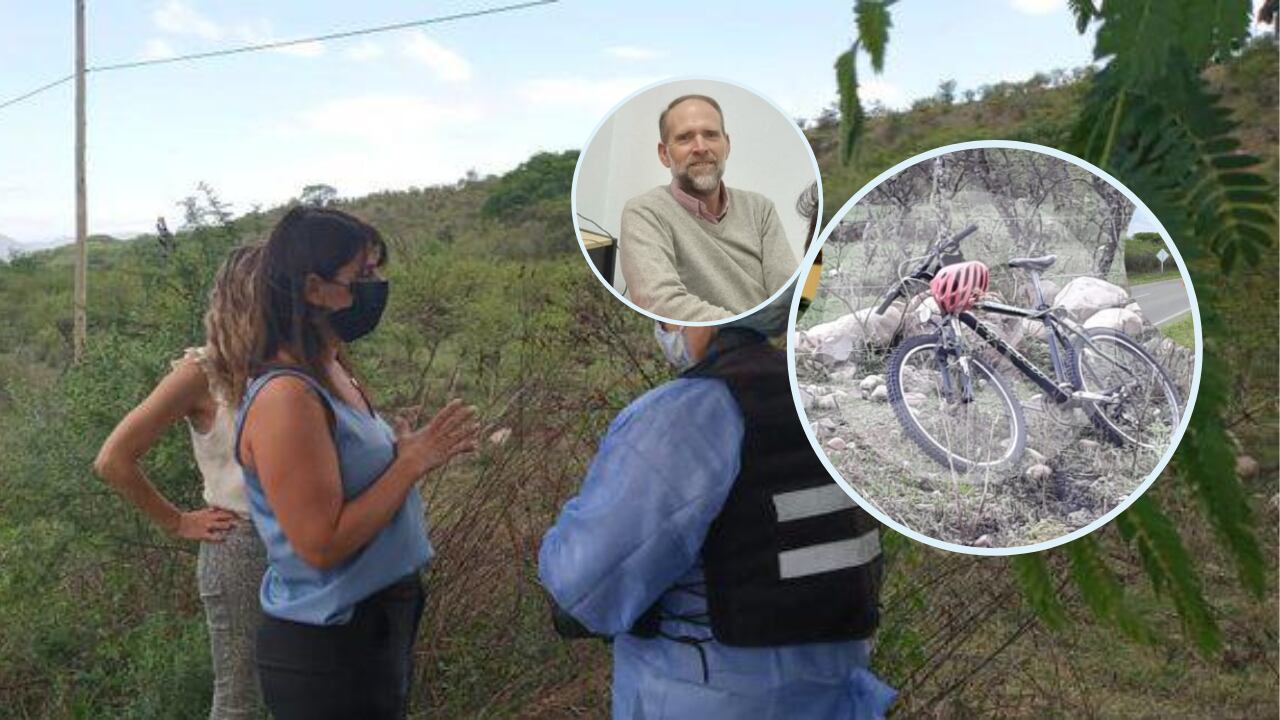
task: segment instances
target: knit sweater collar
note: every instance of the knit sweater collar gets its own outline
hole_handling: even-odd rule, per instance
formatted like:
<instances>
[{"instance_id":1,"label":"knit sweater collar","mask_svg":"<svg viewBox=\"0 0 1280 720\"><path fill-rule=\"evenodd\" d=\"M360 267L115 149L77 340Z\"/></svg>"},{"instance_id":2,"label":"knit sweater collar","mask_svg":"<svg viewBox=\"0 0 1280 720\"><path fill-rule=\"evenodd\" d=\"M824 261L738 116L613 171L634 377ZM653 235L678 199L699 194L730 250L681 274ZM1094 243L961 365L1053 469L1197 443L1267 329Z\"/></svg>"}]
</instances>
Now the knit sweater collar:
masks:
<instances>
[{"instance_id":1,"label":"knit sweater collar","mask_svg":"<svg viewBox=\"0 0 1280 720\"><path fill-rule=\"evenodd\" d=\"M719 186L719 192L721 203L721 212L717 215L711 213L705 203L700 199L684 191L674 178L669 186L669 190L675 200L686 210L693 215L714 224L718 224L727 214L729 207L729 197L726 187L722 181Z\"/></svg>"}]
</instances>

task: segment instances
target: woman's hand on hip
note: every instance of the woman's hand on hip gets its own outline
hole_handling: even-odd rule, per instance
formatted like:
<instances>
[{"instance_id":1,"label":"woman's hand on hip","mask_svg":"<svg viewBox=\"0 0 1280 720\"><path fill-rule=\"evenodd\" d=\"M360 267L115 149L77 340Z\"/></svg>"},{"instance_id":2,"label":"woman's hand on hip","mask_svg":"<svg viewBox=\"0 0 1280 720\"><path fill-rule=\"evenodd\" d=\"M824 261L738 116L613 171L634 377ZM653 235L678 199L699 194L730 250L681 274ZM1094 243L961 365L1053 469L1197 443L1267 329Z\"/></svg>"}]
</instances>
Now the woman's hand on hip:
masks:
<instances>
[{"instance_id":1,"label":"woman's hand on hip","mask_svg":"<svg viewBox=\"0 0 1280 720\"><path fill-rule=\"evenodd\" d=\"M239 521L239 517L233 512L218 507L209 507L198 510L181 513L176 526L172 531L174 535L184 539L211 542L222 542L228 532L234 528Z\"/></svg>"}]
</instances>

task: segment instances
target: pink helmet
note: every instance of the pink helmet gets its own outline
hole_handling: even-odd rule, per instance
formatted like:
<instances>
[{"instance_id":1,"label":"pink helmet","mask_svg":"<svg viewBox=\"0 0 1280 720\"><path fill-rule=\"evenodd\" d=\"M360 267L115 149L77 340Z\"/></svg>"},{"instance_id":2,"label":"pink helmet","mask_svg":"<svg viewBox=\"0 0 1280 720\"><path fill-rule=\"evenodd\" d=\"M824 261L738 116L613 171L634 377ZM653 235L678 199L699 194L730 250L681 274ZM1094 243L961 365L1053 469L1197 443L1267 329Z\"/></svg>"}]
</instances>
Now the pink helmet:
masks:
<instances>
[{"instance_id":1,"label":"pink helmet","mask_svg":"<svg viewBox=\"0 0 1280 720\"><path fill-rule=\"evenodd\" d=\"M987 292L989 283L989 272L987 266L978 260L944 266L930 282L931 293L943 313L956 314L970 309L981 296Z\"/></svg>"}]
</instances>

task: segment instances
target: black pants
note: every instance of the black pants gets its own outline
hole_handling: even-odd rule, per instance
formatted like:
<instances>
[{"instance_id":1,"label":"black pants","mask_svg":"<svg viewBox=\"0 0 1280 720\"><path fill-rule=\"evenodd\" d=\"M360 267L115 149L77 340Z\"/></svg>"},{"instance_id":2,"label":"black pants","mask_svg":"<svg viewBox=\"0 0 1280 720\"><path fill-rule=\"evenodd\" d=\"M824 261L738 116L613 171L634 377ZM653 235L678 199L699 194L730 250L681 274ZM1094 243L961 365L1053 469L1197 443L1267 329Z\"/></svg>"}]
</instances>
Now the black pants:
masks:
<instances>
[{"instance_id":1,"label":"black pants","mask_svg":"<svg viewBox=\"0 0 1280 720\"><path fill-rule=\"evenodd\" d=\"M256 658L264 702L277 720L312 720L360 718L398 720L405 716L412 673L412 649L424 603L422 586L416 573L358 603L348 624L329 626L308 625L265 616L257 634Z\"/></svg>"}]
</instances>

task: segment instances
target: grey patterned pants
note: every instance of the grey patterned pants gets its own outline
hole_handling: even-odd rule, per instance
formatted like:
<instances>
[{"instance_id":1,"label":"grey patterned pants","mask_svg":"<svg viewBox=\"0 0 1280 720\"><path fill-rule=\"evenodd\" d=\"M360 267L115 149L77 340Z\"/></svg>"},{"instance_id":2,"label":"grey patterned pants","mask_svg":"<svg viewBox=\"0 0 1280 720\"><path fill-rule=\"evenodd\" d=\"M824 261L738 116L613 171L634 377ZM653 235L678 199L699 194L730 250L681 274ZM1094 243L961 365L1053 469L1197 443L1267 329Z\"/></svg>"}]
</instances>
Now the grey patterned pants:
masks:
<instances>
[{"instance_id":1,"label":"grey patterned pants","mask_svg":"<svg viewBox=\"0 0 1280 720\"><path fill-rule=\"evenodd\" d=\"M199 549L197 569L198 588L205 609L210 642L214 682L210 720L237 720L263 717L254 653L256 631L262 617L259 596L259 590L265 569L265 550L253 525L249 520L243 518L221 543L202 542Z\"/></svg>"}]
</instances>

